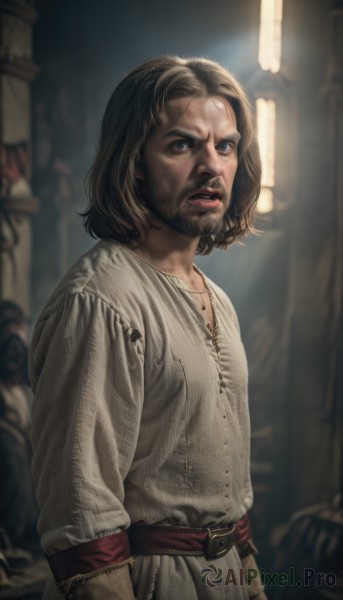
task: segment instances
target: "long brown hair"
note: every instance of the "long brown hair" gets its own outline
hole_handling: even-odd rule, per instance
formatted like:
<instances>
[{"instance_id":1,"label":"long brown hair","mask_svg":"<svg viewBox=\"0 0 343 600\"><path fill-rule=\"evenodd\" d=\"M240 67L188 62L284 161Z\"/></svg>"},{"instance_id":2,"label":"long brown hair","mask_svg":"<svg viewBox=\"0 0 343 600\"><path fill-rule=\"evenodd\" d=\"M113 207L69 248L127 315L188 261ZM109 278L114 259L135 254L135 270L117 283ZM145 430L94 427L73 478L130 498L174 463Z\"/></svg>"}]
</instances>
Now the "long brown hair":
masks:
<instances>
[{"instance_id":1,"label":"long brown hair","mask_svg":"<svg viewBox=\"0 0 343 600\"><path fill-rule=\"evenodd\" d=\"M86 230L94 237L115 239L123 243L142 243L151 226L149 209L139 199L139 183L136 177L137 167L144 146L152 130L159 122L159 116L168 100L186 96L222 96L231 104L235 113L241 138L238 148L238 166L234 182L230 206L224 217L224 226L216 236L202 236L197 249L198 254L209 254L214 247L225 247L252 229L253 212L260 192L261 165L251 104L240 84L227 70L211 60L200 58L185 59L175 56L166 56L148 61L131 71L116 87L109 101L102 121L99 145L96 157L87 177L87 186L89 205L83 216Z\"/></svg>"}]
</instances>

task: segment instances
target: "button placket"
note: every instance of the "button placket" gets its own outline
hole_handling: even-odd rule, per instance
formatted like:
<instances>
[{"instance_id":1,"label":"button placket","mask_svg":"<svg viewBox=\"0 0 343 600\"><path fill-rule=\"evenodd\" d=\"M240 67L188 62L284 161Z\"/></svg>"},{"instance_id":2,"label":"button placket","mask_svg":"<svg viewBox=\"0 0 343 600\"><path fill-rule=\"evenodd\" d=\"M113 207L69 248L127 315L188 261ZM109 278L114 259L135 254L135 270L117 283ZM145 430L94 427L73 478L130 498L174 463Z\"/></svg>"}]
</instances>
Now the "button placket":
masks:
<instances>
[{"instance_id":1,"label":"button placket","mask_svg":"<svg viewBox=\"0 0 343 600\"><path fill-rule=\"evenodd\" d=\"M227 467L225 470L223 480L223 492L224 500L223 504L226 511L229 511L229 502L228 502L230 494L229 493L230 486L229 479L229 471ZM224 443L224 459L226 464L228 464L229 456L229 446L227 441L225 439ZM224 434L225 438L229 435L228 428L228 420L226 414L222 413L222 416L224 424Z\"/></svg>"}]
</instances>

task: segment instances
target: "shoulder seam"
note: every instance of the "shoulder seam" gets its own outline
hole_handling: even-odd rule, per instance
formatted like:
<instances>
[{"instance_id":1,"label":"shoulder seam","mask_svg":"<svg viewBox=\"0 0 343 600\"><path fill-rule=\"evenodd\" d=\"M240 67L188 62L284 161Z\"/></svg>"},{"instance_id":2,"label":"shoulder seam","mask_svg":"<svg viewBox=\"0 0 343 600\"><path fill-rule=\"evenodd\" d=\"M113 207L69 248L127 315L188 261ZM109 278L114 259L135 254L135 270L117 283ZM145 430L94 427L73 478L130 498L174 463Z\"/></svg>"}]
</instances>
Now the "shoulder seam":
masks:
<instances>
[{"instance_id":1,"label":"shoulder seam","mask_svg":"<svg viewBox=\"0 0 343 600\"><path fill-rule=\"evenodd\" d=\"M58 311L62 310L63 306L70 300L78 296L85 296L87 295L97 299L103 304L115 315L119 316L119 324L124 325L123 321L126 321L127 327L122 328L125 334L132 330L137 330L141 335L144 340L144 337L137 326L125 315L120 311L115 308L99 296L87 290L82 289L77 291L70 294L60 302L56 308L52 312L48 314L44 320L38 321L36 327L40 325L44 326L51 317L55 316ZM32 351L32 346L31 346L30 357L33 366L38 370L39 367L34 358L34 355ZM33 343L34 336L35 336L36 329L35 327L31 344ZM141 345L142 343L141 339L140 341Z\"/></svg>"},{"instance_id":2,"label":"shoulder seam","mask_svg":"<svg viewBox=\"0 0 343 600\"><path fill-rule=\"evenodd\" d=\"M47 315L47 320L52 316L58 312L68 301L77 296L86 296L86 295L94 297L109 308L111 312L117 315L123 319L128 323L129 327L134 327L138 329L137 325L131 321L128 317L119 310L111 305L110 303L93 292L86 290L83 286L83 288L74 292L69 294L67 297L63 299L53 311Z\"/></svg>"}]
</instances>

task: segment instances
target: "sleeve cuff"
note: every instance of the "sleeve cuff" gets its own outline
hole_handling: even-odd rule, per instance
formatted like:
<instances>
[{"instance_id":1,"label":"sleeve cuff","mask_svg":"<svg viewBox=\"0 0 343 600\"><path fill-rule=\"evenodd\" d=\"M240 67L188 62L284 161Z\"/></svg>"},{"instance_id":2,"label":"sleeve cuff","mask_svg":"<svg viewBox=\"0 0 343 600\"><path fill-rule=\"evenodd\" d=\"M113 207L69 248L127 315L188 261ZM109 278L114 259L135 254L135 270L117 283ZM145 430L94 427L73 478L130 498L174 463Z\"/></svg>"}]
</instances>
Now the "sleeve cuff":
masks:
<instances>
[{"instance_id":1,"label":"sleeve cuff","mask_svg":"<svg viewBox=\"0 0 343 600\"><path fill-rule=\"evenodd\" d=\"M46 557L56 582L59 585L67 581L77 578L86 578L116 567L125 564L130 561L131 551L126 529L118 533L91 540L72 547Z\"/></svg>"},{"instance_id":2,"label":"sleeve cuff","mask_svg":"<svg viewBox=\"0 0 343 600\"><path fill-rule=\"evenodd\" d=\"M100 598L109 598L112 600L135 600L132 585L129 568L126 566L130 564L130 558L123 564L118 564L98 572L76 577L58 586L63 597L67 600L97 600Z\"/></svg>"}]
</instances>

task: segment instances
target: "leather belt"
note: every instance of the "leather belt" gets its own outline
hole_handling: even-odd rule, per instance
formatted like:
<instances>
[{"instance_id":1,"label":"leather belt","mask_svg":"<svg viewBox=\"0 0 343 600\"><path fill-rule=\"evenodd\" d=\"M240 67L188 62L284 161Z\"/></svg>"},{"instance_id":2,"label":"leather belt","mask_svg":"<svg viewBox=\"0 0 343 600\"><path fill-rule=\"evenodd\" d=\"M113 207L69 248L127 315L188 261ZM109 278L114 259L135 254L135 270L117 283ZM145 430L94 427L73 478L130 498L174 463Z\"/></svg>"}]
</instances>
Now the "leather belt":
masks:
<instances>
[{"instance_id":1,"label":"leather belt","mask_svg":"<svg viewBox=\"0 0 343 600\"><path fill-rule=\"evenodd\" d=\"M58 552L46 557L56 581L59 583L81 574L85 574L127 561L132 554L160 554L183 555L204 555L209 559L220 557L229 551L235 542L239 550L239 539L236 535L241 533L244 539L246 527L242 519L236 524L231 524L226 528L193 528L174 526L147 525L143 523L132 524L128 530L124 530L119 533L93 539ZM240 525L244 525L243 529L240 533Z\"/></svg>"},{"instance_id":2,"label":"leather belt","mask_svg":"<svg viewBox=\"0 0 343 600\"><path fill-rule=\"evenodd\" d=\"M164 526L140 524L136 523L131 525L127 531L131 548L132 554L154 554L161 555L165 554L180 555L204 555L208 559L213 559L221 556L225 554L231 549L235 542L235 533L236 523L231 524L226 528L193 528L174 526Z\"/></svg>"}]
</instances>

